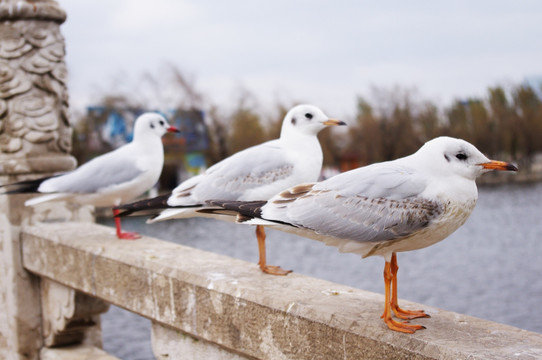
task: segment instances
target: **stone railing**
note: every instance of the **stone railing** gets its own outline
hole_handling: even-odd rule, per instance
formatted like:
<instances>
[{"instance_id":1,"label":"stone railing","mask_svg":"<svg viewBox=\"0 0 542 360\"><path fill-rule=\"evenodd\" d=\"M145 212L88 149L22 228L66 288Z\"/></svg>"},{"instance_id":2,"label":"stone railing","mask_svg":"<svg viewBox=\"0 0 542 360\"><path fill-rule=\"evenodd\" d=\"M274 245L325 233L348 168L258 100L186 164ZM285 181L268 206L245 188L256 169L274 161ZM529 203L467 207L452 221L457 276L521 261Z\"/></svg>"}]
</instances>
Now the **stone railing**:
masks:
<instances>
[{"instance_id":1,"label":"stone railing","mask_svg":"<svg viewBox=\"0 0 542 360\"><path fill-rule=\"evenodd\" d=\"M431 320L417 320L429 328L410 336L388 330L379 317L384 296L293 273L285 277L270 276L259 272L255 264L147 237L134 241L118 241L114 235L113 229L87 222L67 222L63 223L46 223L23 227L21 234L22 266L33 275L27 275L41 289L38 301L27 306L41 306L41 335L37 328L29 332L35 343L41 343L41 358L75 358L75 352L96 352L93 358L114 358L98 350L101 344L98 314L107 310L107 304L114 304L152 320L152 337L153 351L157 359L419 359L542 359L542 335L463 315L430 308Z\"/></svg>"}]
</instances>

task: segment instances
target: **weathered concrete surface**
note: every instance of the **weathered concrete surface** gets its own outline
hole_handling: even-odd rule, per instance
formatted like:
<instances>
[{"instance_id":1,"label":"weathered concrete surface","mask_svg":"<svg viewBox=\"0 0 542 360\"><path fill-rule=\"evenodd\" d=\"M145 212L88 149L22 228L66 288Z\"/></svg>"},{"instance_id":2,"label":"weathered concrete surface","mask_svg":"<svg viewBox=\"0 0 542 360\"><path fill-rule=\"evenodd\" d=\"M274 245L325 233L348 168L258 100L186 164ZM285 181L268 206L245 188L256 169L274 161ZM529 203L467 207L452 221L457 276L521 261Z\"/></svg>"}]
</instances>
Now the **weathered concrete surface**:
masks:
<instances>
[{"instance_id":1,"label":"weathered concrete surface","mask_svg":"<svg viewBox=\"0 0 542 360\"><path fill-rule=\"evenodd\" d=\"M39 350L42 344L41 329L41 321L39 279L26 271L22 265L20 241L20 225L22 221L23 205L24 196L0 196L0 341L0 359L37 359ZM1 181L8 177L0 177Z\"/></svg>"},{"instance_id":2,"label":"weathered concrete surface","mask_svg":"<svg viewBox=\"0 0 542 360\"><path fill-rule=\"evenodd\" d=\"M248 358L223 349L214 344L202 340L196 339L186 334L174 329L166 327L158 323L153 322L151 330L152 346L154 355L157 360L188 359L201 359L224 360L246 360Z\"/></svg>"},{"instance_id":3,"label":"weathered concrete surface","mask_svg":"<svg viewBox=\"0 0 542 360\"><path fill-rule=\"evenodd\" d=\"M43 346L43 332L40 293L40 279L25 270L22 264L20 230L22 224L32 223L45 218L88 220L93 220L89 207L83 207L72 211L62 203L52 203L44 204L36 209L23 206L24 202L32 195L20 195L0 195L0 341L0 359L39 359L39 349ZM93 333L88 332L88 337L94 339L92 343L96 345L101 344L101 334L98 323ZM0 183L10 183L16 181L14 176L0 176ZM23 180L26 178L21 176L17 180Z\"/></svg>"},{"instance_id":4,"label":"weathered concrete surface","mask_svg":"<svg viewBox=\"0 0 542 360\"><path fill-rule=\"evenodd\" d=\"M113 229L89 223L51 223L23 229L23 264L28 270L145 316L168 326L248 357L267 359L522 359L542 359L542 335L479 319L403 301L405 308L424 308L432 315L432 319L420 319L415 322L427 326L427 330L408 335L388 330L380 319L384 296L293 273L285 277L275 277L261 273L255 264L146 237L136 241L118 241Z\"/></svg>"},{"instance_id":5,"label":"weathered concrete surface","mask_svg":"<svg viewBox=\"0 0 542 360\"><path fill-rule=\"evenodd\" d=\"M77 345L73 346L68 346L60 348L43 348L40 353L40 360L119 360L118 358L108 354L102 350L98 348L88 345Z\"/></svg>"}]
</instances>

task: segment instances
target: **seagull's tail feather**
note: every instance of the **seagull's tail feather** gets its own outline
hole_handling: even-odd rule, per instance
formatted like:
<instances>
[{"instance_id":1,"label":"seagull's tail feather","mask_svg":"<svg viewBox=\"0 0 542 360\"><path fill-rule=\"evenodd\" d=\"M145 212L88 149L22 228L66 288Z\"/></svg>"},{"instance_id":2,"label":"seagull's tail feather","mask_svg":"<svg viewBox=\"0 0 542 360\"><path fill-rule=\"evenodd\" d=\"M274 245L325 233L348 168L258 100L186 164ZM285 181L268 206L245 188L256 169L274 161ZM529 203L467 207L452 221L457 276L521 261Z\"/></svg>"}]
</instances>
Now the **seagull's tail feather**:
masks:
<instances>
[{"instance_id":1,"label":"seagull's tail feather","mask_svg":"<svg viewBox=\"0 0 542 360\"><path fill-rule=\"evenodd\" d=\"M0 188L3 188L3 194L7 194L30 193L34 193L38 192L38 189L41 183L52 177L45 177L37 179L24 181L19 182L10 184L0 185Z\"/></svg>"},{"instance_id":2,"label":"seagull's tail feather","mask_svg":"<svg viewBox=\"0 0 542 360\"><path fill-rule=\"evenodd\" d=\"M148 219L146 223L148 224L171 219L190 218L196 216L196 209L201 208L201 205L196 205L192 206L182 206L170 207L163 210L158 214Z\"/></svg>"},{"instance_id":3,"label":"seagull's tail feather","mask_svg":"<svg viewBox=\"0 0 542 360\"><path fill-rule=\"evenodd\" d=\"M205 202L209 206L215 206L215 208L211 208L211 207L198 210L199 213L211 213L221 215L237 216L235 222L244 224L253 225L271 226L275 225L285 225L288 227L298 228L296 225L286 222L278 220L271 220L262 218L262 207L267 204L267 201L239 201L217 200L209 200Z\"/></svg>"},{"instance_id":4,"label":"seagull's tail feather","mask_svg":"<svg viewBox=\"0 0 542 360\"><path fill-rule=\"evenodd\" d=\"M30 199L25 202L25 206L34 206L38 204L50 201L66 199L70 196L69 194L61 193L50 193L52 194L48 194L41 196L35 197Z\"/></svg>"},{"instance_id":5,"label":"seagull's tail feather","mask_svg":"<svg viewBox=\"0 0 542 360\"><path fill-rule=\"evenodd\" d=\"M205 202L209 205L217 206L223 209L233 211L243 216L247 220L255 218L261 218L262 212L261 208L268 202L266 201L240 201L218 200L210 200ZM244 222L239 220L238 220L238 222Z\"/></svg>"},{"instance_id":6,"label":"seagull's tail feather","mask_svg":"<svg viewBox=\"0 0 542 360\"><path fill-rule=\"evenodd\" d=\"M137 212L152 210L158 210L165 209L169 207L167 201L171 194L167 194L148 199L146 199L121 205L114 208L121 211L116 217L122 217L130 215Z\"/></svg>"}]
</instances>

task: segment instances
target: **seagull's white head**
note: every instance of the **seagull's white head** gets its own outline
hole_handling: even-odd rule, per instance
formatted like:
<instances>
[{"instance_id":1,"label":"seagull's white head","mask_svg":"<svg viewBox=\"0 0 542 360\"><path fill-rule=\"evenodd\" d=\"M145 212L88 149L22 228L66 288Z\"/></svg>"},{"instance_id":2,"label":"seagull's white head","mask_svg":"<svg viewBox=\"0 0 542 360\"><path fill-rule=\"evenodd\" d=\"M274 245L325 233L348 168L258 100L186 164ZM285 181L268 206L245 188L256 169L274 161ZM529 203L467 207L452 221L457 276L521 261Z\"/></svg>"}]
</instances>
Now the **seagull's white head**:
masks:
<instances>
[{"instance_id":1,"label":"seagull's white head","mask_svg":"<svg viewBox=\"0 0 542 360\"><path fill-rule=\"evenodd\" d=\"M303 104L293 107L286 115L283 121L281 132L281 137L297 132L310 135L315 135L327 126L345 125L347 124L342 121L330 118L320 109L312 105Z\"/></svg>"},{"instance_id":2,"label":"seagull's white head","mask_svg":"<svg viewBox=\"0 0 542 360\"><path fill-rule=\"evenodd\" d=\"M171 126L163 116L157 113L152 112L148 112L141 115L136 119L134 127L134 140L138 139L142 139L151 136L155 136L159 138L163 136L167 132L180 132L176 127Z\"/></svg>"},{"instance_id":3,"label":"seagull's white head","mask_svg":"<svg viewBox=\"0 0 542 360\"><path fill-rule=\"evenodd\" d=\"M415 153L416 159L422 166L426 167L432 171L438 171L444 176L451 176L455 175L464 177L473 180L484 173L492 170L513 171L519 170L515 166L509 163L501 161L490 160L473 145L464 140L448 137L438 137L427 142Z\"/></svg>"}]
</instances>

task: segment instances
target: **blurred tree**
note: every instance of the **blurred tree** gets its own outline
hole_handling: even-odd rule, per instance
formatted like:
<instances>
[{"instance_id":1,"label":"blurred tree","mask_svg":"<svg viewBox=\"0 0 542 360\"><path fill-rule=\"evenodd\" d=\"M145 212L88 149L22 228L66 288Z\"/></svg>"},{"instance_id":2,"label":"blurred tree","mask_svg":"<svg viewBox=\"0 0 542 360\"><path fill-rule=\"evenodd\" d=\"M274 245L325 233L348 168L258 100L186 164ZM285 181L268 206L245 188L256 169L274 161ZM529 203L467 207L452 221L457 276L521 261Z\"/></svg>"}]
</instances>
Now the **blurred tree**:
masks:
<instances>
[{"instance_id":1,"label":"blurred tree","mask_svg":"<svg viewBox=\"0 0 542 360\"><path fill-rule=\"evenodd\" d=\"M542 105L540 100L532 88L528 87L520 86L513 91L513 96L515 108L515 115L517 118L517 124L519 132L519 147L524 157L525 164L530 165L533 157L536 152L542 151L542 143L540 140L542 137Z\"/></svg>"},{"instance_id":2,"label":"blurred tree","mask_svg":"<svg viewBox=\"0 0 542 360\"><path fill-rule=\"evenodd\" d=\"M494 122L490 119L489 114L485 105L481 100L471 100L468 101L467 110L471 124L471 131L472 133L471 138L473 143L484 152L491 154L496 154L496 146L495 135L496 137Z\"/></svg>"},{"instance_id":3,"label":"blurred tree","mask_svg":"<svg viewBox=\"0 0 542 360\"><path fill-rule=\"evenodd\" d=\"M405 97L402 102L393 103L393 111L391 117L385 117L381 120L383 128L383 148L382 150L386 160L392 160L415 152L421 144L414 127L414 118L412 109L412 105L409 98Z\"/></svg>"},{"instance_id":4,"label":"blurred tree","mask_svg":"<svg viewBox=\"0 0 542 360\"><path fill-rule=\"evenodd\" d=\"M182 71L175 65L171 63L166 63L153 72L148 71L142 74L134 81L125 80L130 87L125 86L125 92L130 92L132 97L137 99L144 104L146 108L169 109L200 110L204 108L205 98L202 92L198 90L194 76ZM138 89L134 94L133 89Z\"/></svg>"},{"instance_id":5,"label":"blurred tree","mask_svg":"<svg viewBox=\"0 0 542 360\"><path fill-rule=\"evenodd\" d=\"M470 124L468 110L468 101L464 101L456 100L446 112L447 117L448 121L448 126L444 133L450 136L463 139L470 142L473 142Z\"/></svg>"},{"instance_id":6,"label":"blurred tree","mask_svg":"<svg viewBox=\"0 0 542 360\"><path fill-rule=\"evenodd\" d=\"M207 152L207 156L210 164L216 163L228 156L227 140L228 136L227 125L226 127L227 120L221 113L217 106L214 105L209 108L207 119L208 123L208 128L210 139L209 148Z\"/></svg>"},{"instance_id":7,"label":"blurred tree","mask_svg":"<svg viewBox=\"0 0 542 360\"><path fill-rule=\"evenodd\" d=\"M276 115L272 118L271 118L269 122L268 127L266 134L266 139L268 140L275 139L279 138L284 118L287 113L293 105L289 107L286 105L279 103L275 106L276 108Z\"/></svg>"},{"instance_id":8,"label":"blurred tree","mask_svg":"<svg viewBox=\"0 0 542 360\"><path fill-rule=\"evenodd\" d=\"M394 159L415 152L423 142L441 135L459 137L471 142L490 156L501 157L506 154L514 159L524 158L523 164L528 164L535 154L542 151L542 102L533 89L526 86L517 86L508 91L499 86L488 88L487 97L480 99L472 98L454 101L449 107L441 109L431 102L416 101L414 90L397 87L389 88L373 87L369 98L358 97L356 106L355 121L349 121L347 132L342 139L336 131L324 130L319 136L326 165L341 164L342 170L370 163ZM247 89L239 89L238 102L231 111L212 104L197 88L194 77L186 74L173 65L169 64L152 73L145 73L134 81L124 74L115 77L95 104L104 108L131 109L207 109L206 116L211 145L206 153L211 164L245 148L279 136L283 118L291 107L283 103L277 103L269 116L261 112L253 95ZM73 152L81 163L97 153L88 152L88 143L99 144L100 152L110 150L110 144L95 136L95 130L105 123L109 114L104 112L94 118L95 123L80 121L74 125ZM87 121L88 114L80 118Z\"/></svg>"},{"instance_id":9,"label":"blurred tree","mask_svg":"<svg viewBox=\"0 0 542 360\"><path fill-rule=\"evenodd\" d=\"M519 136L518 120L513 107L509 101L503 88L501 87L488 88L488 103L489 109L495 128L493 135L496 141L492 155L497 156L501 156L508 153L514 159L519 150Z\"/></svg>"},{"instance_id":10,"label":"blurred tree","mask_svg":"<svg viewBox=\"0 0 542 360\"><path fill-rule=\"evenodd\" d=\"M256 112L245 106L242 101L241 101L231 117L231 127L228 139L228 154L231 155L248 147L259 144L265 141L265 133L260 121L261 121L260 117Z\"/></svg>"},{"instance_id":11,"label":"blurred tree","mask_svg":"<svg viewBox=\"0 0 542 360\"><path fill-rule=\"evenodd\" d=\"M346 157L357 156L361 164L391 160L408 154L417 150L421 143L416 124L417 120L414 115L413 106L409 90L405 90L396 87L390 90L373 88L373 97L377 102L378 113L375 112L373 105L363 98L358 96L356 125L350 127L349 132L350 140L346 149Z\"/></svg>"},{"instance_id":12,"label":"blurred tree","mask_svg":"<svg viewBox=\"0 0 542 360\"><path fill-rule=\"evenodd\" d=\"M418 115L417 123L418 127L419 135L421 142L425 142L441 135L443 131L439 118L438 112L438 108L433 104L429 102L423 104Z\"/></svg>"},{"instance_id":13,"label":"blurred tree","mask_svg":"<svg viewBox=\"0 0 542 360\"><path fill-rule=\"evenodd\" d=\"M348 125L348 136L347 145L344 150L343 155L349 163L344 170L371 163L377 161L382 161L380 150L381 144L377 142L382 136L380 125L369 102L363 98L358 96L357 101L357 107L356 122Z\"/></svg>"},{"instance_id":14,"label":"blurred tree","mask_svg":"<svg viewBox=\"0 0 542 360\"><path fill-rule=\"evenodd\" d=\"M340 140L341 136L335 129L335 127L323 129L318 135L318 138L320 142L322 148L323 156L323 166L336 166L340 164L342 151L340 144L345 142Z\"/></svg>"},{"instance_id":15,"label":"blurred tree","mask_svg":"<svg viewBox=\"0 0 542 360\"><path fill-rule=\"evenodd\" d=\"M188 109L201 109L203 106L203 101L204 97L201 92L196 89L195 81L194 77L188 77L185 73L181 72L179 68L172 64L169 64L169 74L165 74L172 80L173 85L176 85L178 88L184 90L180 93L185 96L180 97L177 101L171 101L177 104L177 107ZM177 91L174 88L172 92L176 94L179 96Z\"/></svg>"}]
</instances>

